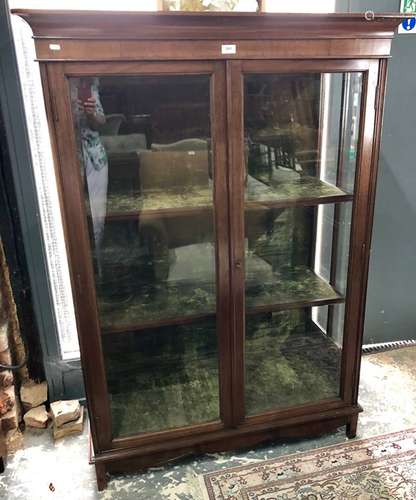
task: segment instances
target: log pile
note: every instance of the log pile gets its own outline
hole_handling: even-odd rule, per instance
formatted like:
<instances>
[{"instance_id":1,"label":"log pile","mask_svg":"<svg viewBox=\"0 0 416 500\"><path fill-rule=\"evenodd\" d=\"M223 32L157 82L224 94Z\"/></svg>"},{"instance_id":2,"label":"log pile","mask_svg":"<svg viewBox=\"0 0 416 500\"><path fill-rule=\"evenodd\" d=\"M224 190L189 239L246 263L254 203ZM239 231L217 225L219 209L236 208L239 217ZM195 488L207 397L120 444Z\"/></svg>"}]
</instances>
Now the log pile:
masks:
<instances>
[{"instance_id":1,"label":"log pile","mask_svg":"<svg viewBox=\"0 0 416 500\"><path fill-rule=\"evenodd\" d=\"M84 410L78 400L72 400L68 401L58 401L51 404L51 413L53 424L53 436L55 440L59 439L68 435L77 434L82 433L83 428Z\"/></svg>"},{"instance_id":2,"label":"log pile","mask_svg":"<svg viewBox=\"0 0 416 500\"><path fill-rule=\"evenodd\" d=\"M25 352L20 333L20 328L12 292L9 273L3 248L0 239L0 364L7 365L21 362L25 357ZM14 372L4 369L0 369L0 442L3 451L0 450L0 456L12 453L23 446L23 438L19 428L21 417L21 408L16 386L18 379L26 379L28 375L26 366L16 372L19 378L15 378Z\"/></svg>"}]
</instances>

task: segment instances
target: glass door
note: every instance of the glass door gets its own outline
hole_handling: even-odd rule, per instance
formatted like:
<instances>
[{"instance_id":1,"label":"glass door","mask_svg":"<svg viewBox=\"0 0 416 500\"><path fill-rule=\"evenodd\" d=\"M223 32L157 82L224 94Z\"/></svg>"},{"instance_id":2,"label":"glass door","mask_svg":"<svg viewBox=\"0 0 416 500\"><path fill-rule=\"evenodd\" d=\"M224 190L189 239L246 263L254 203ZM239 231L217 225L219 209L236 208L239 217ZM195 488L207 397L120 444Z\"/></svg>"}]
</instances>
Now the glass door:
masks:
<instances>
[{"instance_id":1,"label":"glass door","mask_svg":"<svg viewBox=\"0 0 416 500\"><path fill-rule=\"evenodd\" d=\"M228 279L226 229L218 220L226 220L225 171L221 150L222 146L222 113L215 108L222 85L221 72L210 64L175 74L175 65L159 65L156 72L149 63L144 73L120 74L99 73L69 77L73 124L83 187L100 336L109 403L112 439L226 420L227 379L223 336L219 333L225 329L227 300L222 281ZM216 196L220 201L214 205Z\"/></svg>"},{"instance_id":2,"label":"glass door","mask_svg":"<svg viewBox=\"0 0 416 500\"><path fill-rule=\"evenodd\" d=\"M233 75L243 97L241 106L244 173L238 178L243 187L244 222L242 229L244 243L238 251L243 261L245 341L243 357L245 415L250 416L307 404L339 399L341 395L345 309L352 215L363 90L363 72L321 72L317 70L279 71L265 63L252 63L256 68L250 69L250 63L243 63L243 69Z\"/></svg>"}]
</instances>

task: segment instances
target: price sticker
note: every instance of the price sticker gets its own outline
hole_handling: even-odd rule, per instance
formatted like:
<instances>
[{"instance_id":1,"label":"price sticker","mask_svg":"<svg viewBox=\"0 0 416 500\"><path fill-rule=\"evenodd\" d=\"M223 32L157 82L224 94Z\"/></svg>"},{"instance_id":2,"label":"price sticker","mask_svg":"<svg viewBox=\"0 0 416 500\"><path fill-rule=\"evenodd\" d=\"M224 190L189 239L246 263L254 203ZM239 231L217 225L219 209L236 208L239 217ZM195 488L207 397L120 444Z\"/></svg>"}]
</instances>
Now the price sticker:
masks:
<instances>
[{"instance_id":1,"label":"price sticker","mask_svg":"<svg viewBox=\"0 0 416 500\"><path fill-rule=\"evenodd\" d=\"M237 51L236 44L223 44L221 47L221 53L224 54L236 54Z\"/></svg>"}]
</instances>

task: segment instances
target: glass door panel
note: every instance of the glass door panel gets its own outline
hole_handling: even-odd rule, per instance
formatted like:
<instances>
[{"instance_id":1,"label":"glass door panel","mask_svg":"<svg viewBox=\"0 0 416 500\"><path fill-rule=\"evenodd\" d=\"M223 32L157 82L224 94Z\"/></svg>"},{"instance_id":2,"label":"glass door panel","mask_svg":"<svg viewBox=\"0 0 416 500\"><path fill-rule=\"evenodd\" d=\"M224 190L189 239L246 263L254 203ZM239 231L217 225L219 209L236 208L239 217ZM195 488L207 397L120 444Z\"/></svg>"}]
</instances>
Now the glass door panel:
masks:
<instances>
[{"instance_id":1,"label":"glass door panel","mask_svg":"<svg viewBox=\"0 0 416 500\"><path fill-rule=\"evenodd\" d=\"M349 254L349 249L362 87L362 73L337 73L273 74L259 73L244 75L244 130L246 169L245 182L245 294L246 318L245 361L246 413L252 415L275 409L340 397L340 389L344 312Z\"/></svg>"},{"instance_id":2,"label":"glass door panel","mask_svg":"<svg viewBox=\"0 0 416 500\"><path fill-rule=\"evenodd\" d=\"M144 75L140 76L111 76L71 78L70 83L79 159L85 188L85 201L93 259L98 310L112 419L113 436L117 437L190 425L219 419L219 381L216 321L216 247L213 218L213 168L211 160L210 75Z\"/></svg>"}]
</instances>

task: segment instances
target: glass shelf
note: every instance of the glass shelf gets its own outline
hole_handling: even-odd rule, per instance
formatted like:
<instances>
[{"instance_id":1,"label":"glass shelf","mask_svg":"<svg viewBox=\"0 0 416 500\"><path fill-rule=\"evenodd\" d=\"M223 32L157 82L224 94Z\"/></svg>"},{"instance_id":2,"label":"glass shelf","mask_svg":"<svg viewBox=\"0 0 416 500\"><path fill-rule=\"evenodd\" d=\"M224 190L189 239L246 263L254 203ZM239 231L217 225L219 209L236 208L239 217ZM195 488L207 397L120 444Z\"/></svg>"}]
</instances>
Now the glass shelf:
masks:
<instances>
[{"instance_id":1,"label":"glass shelf","mask_svg":"<svg viewBox=\"0 0 416 500\"><path fill-rule=\"evenodd\" d=\"M107 219L128 217L144 216L174 216L188 212L193 213L206 210L212 210L212 188L201 188L199 189L195 188L180 192L154 191L141 195L140 193L118 194L112 193L107 200Z\"/></svg>"}]
</instances>

